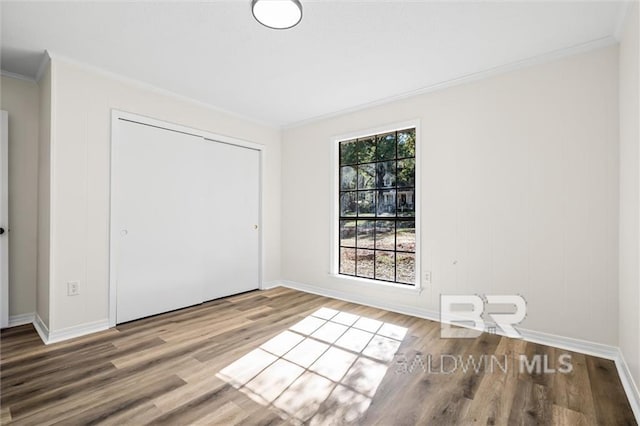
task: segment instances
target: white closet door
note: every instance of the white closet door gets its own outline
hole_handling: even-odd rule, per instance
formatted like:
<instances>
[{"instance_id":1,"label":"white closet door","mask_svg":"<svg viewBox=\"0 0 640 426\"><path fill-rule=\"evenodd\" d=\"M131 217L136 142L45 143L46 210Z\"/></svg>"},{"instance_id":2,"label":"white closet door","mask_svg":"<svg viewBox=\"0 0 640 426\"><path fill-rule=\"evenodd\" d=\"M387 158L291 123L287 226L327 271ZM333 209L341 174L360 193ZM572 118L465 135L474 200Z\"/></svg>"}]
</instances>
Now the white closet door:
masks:
<instances>
[{"instance_id":1,"label":"white closet door","mask_svg":"<svg viewBox=\"0 0 640 426\"><path fill-rule=\"evenodd\" d=\"M204 299L209 300L259 288L259 243L260 163L260 153L256 150L217 142L209 141L206 147L207 153L207 189L209 204L206 210L210 212L207 226L209 262L204 290Z\"/></svg>"},{"instance_id":2,"label":"white closet door","mask_svg":"<svg viewBox=\"0 0 640 426\"><path fill-rule=\"evenodd\" d=\"M202 302L205 273L203 257L209 242L205 235L205 193L207 189L203 175L207 143L202 138L145 125L121 120L118 126L113 153L114 193L112 244L116 244L115 251L117 266L117 323L124 322L188 306Z\"/></svg>"}]
</instances>

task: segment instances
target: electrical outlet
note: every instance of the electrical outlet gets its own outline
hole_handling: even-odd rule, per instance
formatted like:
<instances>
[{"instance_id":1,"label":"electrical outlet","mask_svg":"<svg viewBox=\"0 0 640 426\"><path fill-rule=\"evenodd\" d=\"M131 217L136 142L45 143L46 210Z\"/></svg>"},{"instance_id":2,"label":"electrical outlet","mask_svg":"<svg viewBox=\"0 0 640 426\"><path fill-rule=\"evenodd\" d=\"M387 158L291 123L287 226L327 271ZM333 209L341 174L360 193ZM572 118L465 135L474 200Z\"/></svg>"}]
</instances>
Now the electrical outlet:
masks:
<instances>
[{"instance_id":1,"label":"electrical outlet","mask_svg":"<svg viewBox=\"0 0 640 426\"><path fill-rule=\"evenodd\" d=\"M432 275L431 271L426 271L424 277L425 283L427 284L431 284L432 282Z\"/></svg>"},{"instance_id":2,"label":"electrical outlet","mask_svg":"<svg viewBox=\"0 0 640 426\"><path fill-rule=\"evenodd\" d=\"M67 283L68 287L68 296L74 296L79 295L79 282L75 281L71 282L69 282Z\"/></svg>"}]
</instances>

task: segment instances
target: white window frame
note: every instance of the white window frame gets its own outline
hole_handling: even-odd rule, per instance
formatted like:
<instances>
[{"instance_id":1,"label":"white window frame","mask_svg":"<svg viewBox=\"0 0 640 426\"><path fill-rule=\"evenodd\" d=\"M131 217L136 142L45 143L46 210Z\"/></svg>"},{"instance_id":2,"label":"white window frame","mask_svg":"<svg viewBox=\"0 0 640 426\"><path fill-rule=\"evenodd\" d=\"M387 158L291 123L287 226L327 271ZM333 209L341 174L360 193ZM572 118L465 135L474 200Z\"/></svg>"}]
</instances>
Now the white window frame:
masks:
<instances>
[{"instance_id":1,"label":"white window frame","mask_svg":"<svg viewBox=\"0 0 640 426\"><path fill-rule=\"evenodd\" d=\"M330 192L331 196L330 209L331 226L330 251L331 257L329 275L334 278L358 284L381 286L418 293L422 291L421 268L422 259L421 242L421 218L422 214L421 203L422 182L420 178L421 174L421 142L420 119L407 120L409 121L391 123L383 126L359 130L331 137L331 178L329 179L331 186ZM340 237L339 228L339 173L340 169L339 156L339 142L347 140L406 129L407 128L415 128L416 133L415 160L415 230L416 234L415 261L415 271L416 281L414 285L408 284L402 284L345 275L339 273L339 241Z\"/></svg>"}]
</instances>

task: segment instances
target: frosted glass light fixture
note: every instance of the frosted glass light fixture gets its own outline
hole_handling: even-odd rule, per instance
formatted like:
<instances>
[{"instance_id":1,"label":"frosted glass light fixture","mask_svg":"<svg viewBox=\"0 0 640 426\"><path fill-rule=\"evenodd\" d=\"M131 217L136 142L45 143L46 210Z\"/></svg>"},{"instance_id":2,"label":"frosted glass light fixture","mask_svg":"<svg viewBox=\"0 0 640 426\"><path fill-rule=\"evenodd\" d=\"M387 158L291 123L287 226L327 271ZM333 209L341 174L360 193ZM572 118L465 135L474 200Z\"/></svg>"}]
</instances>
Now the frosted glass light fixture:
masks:
<instances>
[{"instance_id":1,"label":"frosted glass light fixture","mask_svg":"<svg viewBox=\"0 0 640 426\"><path fill-rule=\"evenodd\" d=\"M286 29L291 28L298 24L302 18L302 6L299 0L252 0L251 6L253 15L256 20L263 25L269 28L276 29Z\"/></svg>"}]
</instances>

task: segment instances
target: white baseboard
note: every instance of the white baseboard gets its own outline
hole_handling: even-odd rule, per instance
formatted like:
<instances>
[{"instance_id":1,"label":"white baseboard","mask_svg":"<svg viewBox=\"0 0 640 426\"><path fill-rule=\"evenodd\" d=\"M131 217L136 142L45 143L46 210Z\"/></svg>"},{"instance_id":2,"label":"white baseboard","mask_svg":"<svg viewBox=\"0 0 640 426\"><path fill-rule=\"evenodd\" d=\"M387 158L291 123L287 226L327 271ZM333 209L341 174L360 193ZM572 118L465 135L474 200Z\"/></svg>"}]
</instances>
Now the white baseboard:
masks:
<instances>
[{"instance_id":1,"label":"white baseboard","mask_svg":"<svg viewBox=\"0 0 640 426\"><path fill-rule=\"evenodd\" d=\"M267 282L263 282L260 288L262 290L267 290L275 288L280 286L280 282L278 281L269 281Z\"/></svg>"},{"instance_id":2,"label":"white baseboard","mask_svg":"<svg viewBox=\"0 0 640 426\"><path fill-rule=\"evenodd\" d=\"M619 349L614 346L557 335L519 328L518 329L524 341L541 344L588 355L616 361L619 351Z\"/></svg>"},{"instance_id":3,"label":"white baseboard","mask_svg":"<svg viewBox=\"0 0 640 426\"><path fill-rule=\"evenodd\" d=\"M108 319L101 320L70 327L58 330L50 331L49 334L47 344L55 343L97 332L107 330L109 327L109 323Z\"/></svg>"},{"instance_id":4,"label":"white baseboard","mask_svg":"<svg viewBox=\"0 0 640 426\"><path fill-rule=\"evenodd\" d=\"M33 323L35 329L38 334L43 342L43 343L48 344L49 334L49 330L47 326L37 313L36 312L35 317Z\"/></svg>"},{"instance_id":5,"label":"white baseboard","mask_svg":"<svg viewBox=\"0 0 640 426\"><path fill-rule=\"evenodd\" d=\"M602 358L613 360L615 363L626 394L636 418L640 423L640 394L626 363L618 347L530 330L518 328L523 340ZM441 322L440 312L417 307L378 301L364 296L291 281L280 281L281 286L314 294L369 306L416 317Z\"/></svg>"},{"instance_id":6,"label":"white baseboard","mask_svg":"<svg viewBox=\"0 0 640 426\"><path fill-rule=\"evenodd\" d=\"M10 316L9 319L8 327L13 327L33 323L35 319L35 313L25 313L27 314L22 314Z\"/></svg>"},{"instance_id":7,"label":"white baseboard","mask_svg":"<svg viewBox=\"0 0 640 426\"><path fill-rule=\"evenodd\" d=\"M70 327L59 330L50 331L48 327L44 323L40 317L36 314L33 323L34 327L42 340L46 345L63 341L101 331L103 331L109 328L108 319L101 320L93 322Z\"/></svg>"},{"instance_id":8,"label":"white baseboard","mask_svg":"<svg viewBox=\"0 0 640 426\"><path fill-rule=\"evenodd\" d=\"M361 295L343 292L337 290L327 289L322 287L290 281L280 281L280 286L294 289L322 296L329 297L349 302L356 303L403 314L431 320L439 322L440 317L438 312L412 306L399 304L387 303L381 303L371 298Z\"/></svg>"},{"instance_id":9,"label":"white baseboard","mask_svg":"<svg viewBox=\"0 0 640 426\"><path fill-rule=\"evenodd\" d=\"M593 356L609 359L614 361L624 389L636 419L640 420L640 393L626 362L619 348L613 346L535 331L518 328L524 341L542 344ZM381 303L368 297L291 281L271 281L262 284L261 289L266 290L281 286L314 294L386 310L429 320L440 322L441 318L437 311L406 305L390 303ZM108 329L109 325L108 319L93 322L50 332L48 328L37 314L24 314L11 317L10 326L26 324L32 321L37 332L45 344L50 344Z\"/></svg>"},{"instance_id":10,"label":"white baseboard","mask_svg":"<svg viewBox=\"0 0 640 426\"><path fill-rule=\"evenodd\" d=\"M619 376L623 385L624 389L637 421L640 423L640 391L630 371L622 353L619 349L615 361Z\"/></svg>"},{"instance_id":11,"label":"white baseboard","mask_svg":"<svg viewBox=\"0 0 640 426\"><path fill-rule=\"evenodd\" d=\"M288 281L281 281L282 286L324 296L369 306L439 322L448 322L457 318L443 319L438 311L412 306L378 301L362 295L357 295L311 285ZM516 327L522 336L523 340L530 342L537 343L612 360L617 358L619 351L618 347L540 332ZM498 326L497 334L501 334Z\"/></svg>"}]
</instances>

